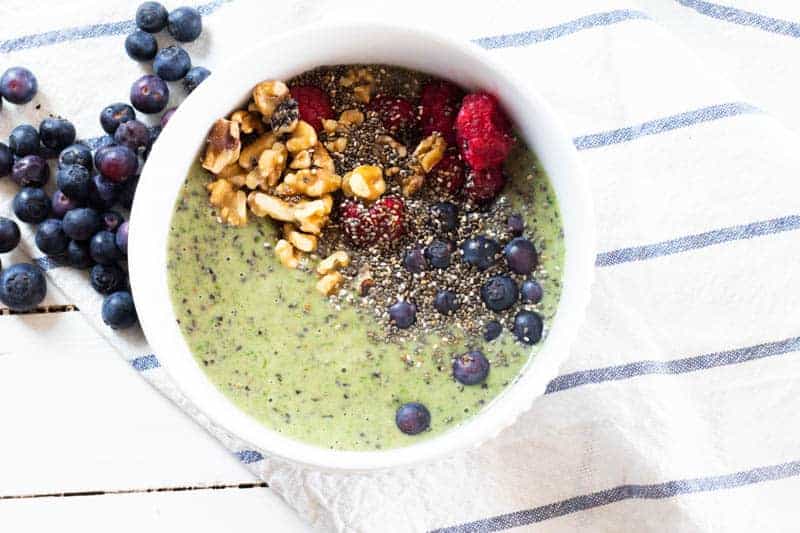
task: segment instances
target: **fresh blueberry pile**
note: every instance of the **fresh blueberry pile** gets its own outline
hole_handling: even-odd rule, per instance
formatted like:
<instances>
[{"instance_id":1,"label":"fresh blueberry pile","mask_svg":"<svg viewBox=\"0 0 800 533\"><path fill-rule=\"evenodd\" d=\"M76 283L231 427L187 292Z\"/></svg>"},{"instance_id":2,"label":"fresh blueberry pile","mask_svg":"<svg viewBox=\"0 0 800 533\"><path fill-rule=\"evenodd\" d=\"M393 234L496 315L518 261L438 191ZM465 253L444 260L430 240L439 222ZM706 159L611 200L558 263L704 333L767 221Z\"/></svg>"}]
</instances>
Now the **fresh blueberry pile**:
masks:
<instances>
[{"instance_id":1,"label":"fresh blueberry pile","mask_svg":"<svg viewBox=\"0 0 800 533\"><path fill-rule=\"evenodd\" d=\"M123 215L132 205L140 170L160 132L176 109L167 109L161 117L159 126L149 127L137 118L136 111L147 114L164 112L169 100L169 83L182 80L186 92L191 93L211 72L200 65L193 67L188 53L177 45L159 49L154 34L166 29L176 42L196 41L202 31L202 17L195 8L181 7L169 12L159 2L145 2L138 7L135 18L137 29L125 39L125 51L135 61L153 61L154 75L145 75L134 82L130 91L130 103L113 103L100 111L100 125L106 134L91 147L76 140L76 129L68 119L55 116L44 118L37 128L29 124L18 125L12 130L7 144L0 142L0 178L7 176L20 187L13 201L13 211L19 221L36 226L35 243L40 251L58 264L89 271L90 286L105 297L102 306L102 319L112 329L125 329L137 323L137 314L130 290L126 264L128 233L128 224ZM42 302L46 294L46 280L40 267L25 263L13 265L3 270L0 262L0 301L14 311L30 311ZM0 77L0 110L4 100L19 105L31 102L38 92L37 78L25 67L12 67ZM10 252L19 244L21 232L17 222L0 216L0 253ZM49 197L44 190L51 178L51 168L47 160L57 158L54 176L57 190Z\"/></svg>"}]
</instances>

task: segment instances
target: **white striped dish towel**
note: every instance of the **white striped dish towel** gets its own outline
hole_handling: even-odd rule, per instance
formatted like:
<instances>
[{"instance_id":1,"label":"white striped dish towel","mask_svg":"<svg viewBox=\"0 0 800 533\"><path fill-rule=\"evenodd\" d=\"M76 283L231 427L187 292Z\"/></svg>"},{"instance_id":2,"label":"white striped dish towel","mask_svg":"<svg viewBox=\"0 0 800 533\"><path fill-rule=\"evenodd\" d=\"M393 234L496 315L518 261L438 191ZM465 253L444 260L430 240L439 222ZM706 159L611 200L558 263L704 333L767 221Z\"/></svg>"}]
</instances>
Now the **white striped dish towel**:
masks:
<instances>
[{"instance_id":1,"label":"white striped dish towel","mask_svg":"<svg viewBox=\"0 0 800 533\"><path fill-rule=\"evenodd\" d=\"M48 275L144 377L208 429L303 516L319 529L347 531L489 531L516 527L532 531L796 531L796 494L800 486L798 379L800 375L800 289L800 194L799 105L800 4L779 1L730 0L724 5L698 0L599 1L461 3L289 1L279 4L234 0L206 4L205 36L188 47L196 63L214 68L242 47L242 36L272 34L299 24L362 17L408 21L474 40L531 80L562 115L585 164L596 204L598 235L597 280L586 322L560 376L517 424L483 447L434 464L372 476L322 474L279 462L220 431L182 398L137 332L117 337L98 322L99 303L82 274L54 266ZM18 120L35 122L52 110L73 119L84 138L99 135L96 115L104 104L123 99L141 67L123 58L122 38L130 28L131 2L84 0L82 9L50 1L49 32L41 33L42 18L22 10L23 0L5 0L0 7L0 56L5 64L28 64L40 77L42 109L9 107L3 110L0 137ZM1 212L7 209L14 187L0 182ZM38 255L28 232L23 246L34 257Z\"/></svg>"}]
</instances>

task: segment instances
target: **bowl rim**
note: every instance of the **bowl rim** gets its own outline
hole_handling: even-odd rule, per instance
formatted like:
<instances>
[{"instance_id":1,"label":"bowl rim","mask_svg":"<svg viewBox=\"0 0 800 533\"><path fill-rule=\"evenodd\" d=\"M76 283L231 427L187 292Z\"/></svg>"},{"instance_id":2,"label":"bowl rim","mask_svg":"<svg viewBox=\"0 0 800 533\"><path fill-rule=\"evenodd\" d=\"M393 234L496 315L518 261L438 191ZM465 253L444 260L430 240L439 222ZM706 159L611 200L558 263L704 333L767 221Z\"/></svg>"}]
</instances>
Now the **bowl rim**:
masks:
<instances>
[{"instance_id":1,"label":"bowl rim","mask_svg":"<svg viewBox=\"0 0 800 533\"><path fill-rule=\"evenodd\" d=\"M585 314L594 274L595 240L593 208L589 192L574 145L553 110L533 88L472 43L417 28L387 23L339 23L304 27L261 42L205 80L177 110L155 144L142 173L132 209L129 251L130 278L142 329L160 361L182 394L215 424L268 457L277 457L319 469L338 471L364 471L405 466L447 456L459 450L478 445L510 426L542 394L566 357ZM211 382L192 355L177 324L167 284L167 235L175 199L212 123L242 103L257 82L268 78L287 79L314 66L349 63L386 63L427 72L468 87L480 87L498 96L527 144L547 172L559 202L565 239L565 256L562 293L556 313L538 354L527 362L516 379L476 415L441 434L404 447L375 451L332 450L311 445L275 432L240 409ZM276 58L272 65L260 69L252 67L252 58Z\"/></svg>"}]
</instances>

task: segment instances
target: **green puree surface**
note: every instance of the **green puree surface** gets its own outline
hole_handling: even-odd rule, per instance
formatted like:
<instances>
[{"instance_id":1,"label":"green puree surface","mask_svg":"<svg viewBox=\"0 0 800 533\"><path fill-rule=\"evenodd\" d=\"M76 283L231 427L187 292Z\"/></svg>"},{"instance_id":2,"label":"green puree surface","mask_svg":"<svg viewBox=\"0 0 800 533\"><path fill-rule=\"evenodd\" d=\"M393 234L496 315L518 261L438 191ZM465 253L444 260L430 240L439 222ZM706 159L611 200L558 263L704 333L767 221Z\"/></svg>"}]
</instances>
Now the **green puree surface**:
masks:
<instances>
[{"instance_id":1,"label":"green puree surface","mask_svg":"<svg viewBox=\"0 0 800 533\"><path fill-rule=\"evenodd\" d=\"M413 345L370 340L369 330L382 334L383 328L371 315L343 303L338 308L315 290L315 275L281 267L271 247L277 240L277 229L271 222L253 217L245 228L236 228L218 223L204 188L211 178L199 165L192 169L175 207L169 242L169 281L175 312L190 349L210 379L236 405L268 427L289 437L326 448L349 450L382 449L405 446L437 435L475 415L517 377L529 357L535 356L541 344L531 347L518 344L508 330L490 344L478 338L460 338L455 344L442 344L432 335ZM531 153L519 148L507 165L512 181L505 194L527 222L526 236L532 236L541 255L541 266L535 277L544 286L544 300L533 308L545 317L545 333L555 310L560 293L564 250L561 223L554 193L544 173L534 170L535 160ZM451 358L468 347L480 347L493 364L485 385L464 387L451 378ZM407 401L420 401L429 408L432 418L430 430L414 437L405 435L396 428L394 418L397 407ZM517 191L535 189L533 207Z\"/></svg>"}]
</instances>

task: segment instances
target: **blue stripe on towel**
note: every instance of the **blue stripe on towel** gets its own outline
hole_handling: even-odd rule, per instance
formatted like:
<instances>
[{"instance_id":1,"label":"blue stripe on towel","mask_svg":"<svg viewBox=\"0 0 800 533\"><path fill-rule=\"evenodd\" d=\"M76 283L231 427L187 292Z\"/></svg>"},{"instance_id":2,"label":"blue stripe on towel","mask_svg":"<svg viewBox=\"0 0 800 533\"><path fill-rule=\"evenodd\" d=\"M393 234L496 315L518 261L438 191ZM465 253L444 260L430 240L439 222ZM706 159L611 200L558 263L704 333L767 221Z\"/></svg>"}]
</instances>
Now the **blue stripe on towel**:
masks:
<instances>
[{"instance_id":1,"label":"blue stripe on towel","mask_svg":"<svg viewBox=\"0 0 800 533\"><path fill-rule=\"evenodd\" d=\"M0 53L6 53L19 50L46 46L63 42L94 38L104 36L127 34L136 28L134 20L126 20L107 23L102 23L45 32L37 34L33 34L0 41ZM217 10L220 6L233 0L214 0L196 7L204 15L210 14Z\"/></svg>"},{"instance_id":2,"label":"blue stripe on towel","mask_svg":"<svg viewBox=\"0 0 800 533\"><path fill-rule=\"evenodd\" d=\"M249 464L261 461L264 459L263 455L259 452L255 450L244 450L236 452L235 454L240 461L245 464Z\"/></svg>"},{"instance_id":3,"label":"blue stripe on towel","mask_svg":"<svg viewBox=\"0 0 800 533\"><path fill-rule=\"evenodd\" d=\"M742 102L735 102L710 106L646 122L633 126L577 137L573 141L578 150L591 149L630 141L645 136L653 135L691 126L696 124L745 114L762 112L758 108L750 104Z\"/></svg>"},{"instance_id":4,"label":"blue stripe on towel","mask_svg":"<svg viewBox=\"0 0 800 533\"><path fill-rule=\"evenodd\" d=\"M160 367L160 363L154 354L148 355L136 358L130 361L131 366L138 371L143 371L151 369Z\"/></svg>"},{"instance_id":5,"label":"blue stripe on towel","mask_svg":"<svg viewBox=\"0 0 800 533\"><path fill-rule=\"evenodd\" d=\"M800 475L800 461L793 461L722 475L676 480L661 483L637 485L630 484L575 497L523 511L515 512L437 530L433 533L482 533L518 527L551 519L629 499L664 499L686 494L724 490L770 481L780 480Z\"/></svg>"},{"instance_id":6,"label":"blue stripe on towel","mask_svg":"<svg viewBox=\"0 0 800 533\"><path fill-rule=\"evenodd\" d=\"M784 35L800 39L800 23L779 19L740 9L701 0L675 0L680 4L709 17L740 25L754 27L769 32Z\"/></svg>"},{"instance_id":7,"label":"blue stripe on towel","mask_svg":"<svg viewBox=\"0 0 800 533\"><path fill-rule=\"evenodd\" d=\"M593 14L575 19L555 26L528 31L484 37L472 40L474 43L486 49L493 49L513 47L520 47L544 41L553 40L586 29L602 26L607 26L624 21L650 19L646 13L639 11L626 9Z\"/></svg>"},{"instance_id":8,"label":"blue stripe on towel","mask_svg":"<svg viewBox=\"0 0 800 533\"><path fill-rule=\"evenodd\" d=\"M657 374L682 374L722 366L732 365L793 352L800 350L800 337L794 337L783 340L736 349L666 361L658 361L650 360L634 362L622 365L579 371L558 376L549 383L545 393L549 394L589 384L628 379L637 376Z\"/></svg>"},{"instance_id":9,"label":"blue stripe on towel","mask_svg":"<svg viewBox=\"0 0 800 533\"><path fill-rule=\"evenodd\" d=\"M623 263L644 260L674 254L736 240L740 240L787 231L800 229L800 216L796 215L789 216L708 231L703 233L685 236L657 243L619 249L601 253L596 257L596 266L603 267Z\"/></svg>"}]
</instances>

